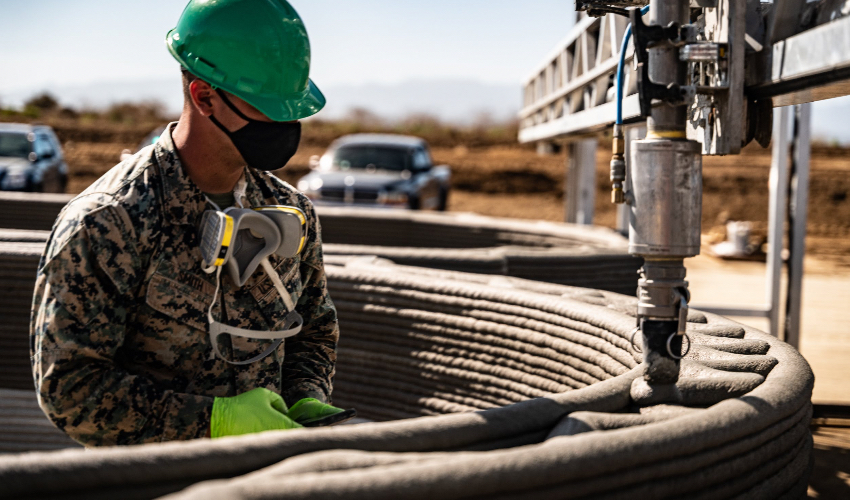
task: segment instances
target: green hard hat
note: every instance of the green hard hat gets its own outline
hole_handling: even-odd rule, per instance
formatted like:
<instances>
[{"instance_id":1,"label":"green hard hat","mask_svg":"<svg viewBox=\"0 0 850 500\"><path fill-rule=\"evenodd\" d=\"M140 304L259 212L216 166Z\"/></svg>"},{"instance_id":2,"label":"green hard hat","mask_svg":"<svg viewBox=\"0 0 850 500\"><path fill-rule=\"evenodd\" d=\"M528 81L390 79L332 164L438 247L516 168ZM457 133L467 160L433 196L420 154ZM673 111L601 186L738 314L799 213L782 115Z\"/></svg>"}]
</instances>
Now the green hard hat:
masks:
<instances>
[{"instance_id":1,"label":"green hard hat","mask_svg":"<svg viewBox=\"0 0 850 500\"><path fill-rule=\"evenodd\" d=\"M309 78L310 48L308 36L301 18L286 0L190 0L174 29L167 34L166 41L169 52L188 71L214 86L238 96L274 121L293 121L313 115L325 106L325 97Z\"/></svg>"}]
</instances>

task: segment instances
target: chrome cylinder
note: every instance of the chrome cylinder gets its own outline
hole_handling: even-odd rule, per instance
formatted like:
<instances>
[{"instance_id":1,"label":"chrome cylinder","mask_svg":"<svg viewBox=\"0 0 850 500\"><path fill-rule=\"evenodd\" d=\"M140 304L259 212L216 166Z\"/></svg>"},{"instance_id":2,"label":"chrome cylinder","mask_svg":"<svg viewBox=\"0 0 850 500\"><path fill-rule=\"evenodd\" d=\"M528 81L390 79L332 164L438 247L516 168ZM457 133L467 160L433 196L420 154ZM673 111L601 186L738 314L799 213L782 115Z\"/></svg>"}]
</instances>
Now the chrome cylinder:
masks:
<instances>
[{"instance_id":1,"label":"chrome cylinder","mask_svg":"<svg viewBox=\"0 0 850 500\"><path fill-rule=\"evenodd\" d=\"M648 51L649 77L651 81L665 86L671 83L685 84L687 66L679 60L679 47L668 41L651 44ZM658 106L654 106L647 122L648 132L676 133L677 137L684 138L687 116L685 105L672 106L665 104ZM649 14L649 24L660 26L667 26L672 22L677 22L680 26L689 23L690 6L688 0L665 0L652 2Z\"/></svg>"},{"instance_id":2,"label":"chrome cylinder","mask_svg":"<svg viewBox=\"0 0 850 500\"><path fill-rule=\"evenodd\" d=\"M659 139L633 141L631 149L632 179L629 249L630 253L646 257L691 257L699 254L700 244L702 181L701 145L695 141Z\"/></svg>"}]
</instances>

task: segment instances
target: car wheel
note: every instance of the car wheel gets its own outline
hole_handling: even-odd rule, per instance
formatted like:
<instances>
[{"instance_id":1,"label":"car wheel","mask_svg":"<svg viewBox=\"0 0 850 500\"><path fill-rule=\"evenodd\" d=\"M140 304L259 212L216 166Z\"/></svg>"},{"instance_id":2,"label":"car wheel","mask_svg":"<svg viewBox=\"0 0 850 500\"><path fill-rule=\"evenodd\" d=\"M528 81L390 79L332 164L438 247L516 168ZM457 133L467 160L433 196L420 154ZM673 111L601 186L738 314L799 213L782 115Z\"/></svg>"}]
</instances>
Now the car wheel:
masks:
<instances>
[{"instance_id":1,"label":"car wheel","mask_svg":"<svg viewBox=\"0 0 850 500\"><path fill-rule=\"evenodd\" d=\"M413 195L408 198L408 208L412 210L419 210L420 208L420 200L418 195Z\"/></svg>"},{"instance_id":2,"label":"car wheel","mask_svg":"<svg viewBox=\"0 0 850 500\"><path fill-rule=\"evenodd\" d=\"M438 203L437 210L440 211L445 211L447 208L447 204L449 191L448 188L441 187L439 193Z\"/></svg>"},{"instance_id":3,"label":"car wheel","mask_svg":"<svg viewBox=\"0 0 850 500\"><path fill-rule=\"evenodd\" d=\"M30 180L27 185L26 187L26 191L31 192L44 192L44 181L36 183Z\"/></svg>"}]
</instances>

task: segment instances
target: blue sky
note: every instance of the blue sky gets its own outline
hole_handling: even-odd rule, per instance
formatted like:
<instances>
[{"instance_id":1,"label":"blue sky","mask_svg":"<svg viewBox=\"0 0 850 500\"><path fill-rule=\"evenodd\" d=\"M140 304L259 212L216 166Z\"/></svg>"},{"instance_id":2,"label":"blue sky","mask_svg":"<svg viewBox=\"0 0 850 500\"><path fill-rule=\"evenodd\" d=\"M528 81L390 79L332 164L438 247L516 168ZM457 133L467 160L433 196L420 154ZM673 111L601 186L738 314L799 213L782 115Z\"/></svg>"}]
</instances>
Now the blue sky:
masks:
<instances>
[{"instance_id":1,"label":"blue sky","mask_svg":"<svg viewBox=\"0 0 850 500\"><path fill-rule=\"evenodd\" d=\"M420 2L408 0L291 0L306 23L313 48L313 79L321 86L373 83L396 83L413 79L472 79L485 83L517 84L571 28L572 0L435 0ZM0 83L0 94L25 89L86 84L96 82L148 80L168 77L178 70L164 47L164 36L175 24L185 4L185 0L36 0L32 1L0 0Z\"/></svg>"},{"instance_id":2,"label":"blue sky","mask_svg":"<svg viewBox=\"0 0 850 500\"><path fill-rule=\"evenodd\" d=\"M330 97L326 117L343 114L349 107L363 105L355 96L390 94L386 102L366 101L385 114L428 111L451 120L485 111L501 118L511 116L520 106L520 83L572 26L574 0L295 0L291 1L308 26L313 52L312 78ZM0 103L16 105L40 90L54 91L63 103L104 105L112 101L154 98L164 101L172 110L179 109L180 98L177 66L164 47L164 36L176 24L186 0L0 0ZM823 139L850 143L850 130L843 126L843 116L850 112L850 97L814 105L814 135ZM422 82L435 82L429 93ZM447 96L444 89L458 89ZM458 87L450 82L467 82Z\"/></svg>"}]
</instances>

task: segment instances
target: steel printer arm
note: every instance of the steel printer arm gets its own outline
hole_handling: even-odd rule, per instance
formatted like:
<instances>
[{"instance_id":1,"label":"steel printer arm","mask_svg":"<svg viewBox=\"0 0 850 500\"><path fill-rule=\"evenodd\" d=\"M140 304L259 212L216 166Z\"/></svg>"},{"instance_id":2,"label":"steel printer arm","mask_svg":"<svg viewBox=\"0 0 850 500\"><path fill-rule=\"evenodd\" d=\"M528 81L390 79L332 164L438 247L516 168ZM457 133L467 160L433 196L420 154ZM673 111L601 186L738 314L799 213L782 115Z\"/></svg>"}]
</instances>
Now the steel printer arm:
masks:
<instances>
[{"instance_id":1,"label":"steel printer arm","mask_svg":"<svg viewBox=\"0 0 850 500\"><path fill-rule=\"evenodd\" d=\"M701 144L686 139L686 109L683 102L672 101L654 104L647 120L647 139L632 142L631 152L630 237L629 252L644 259L638 290L638 326L642 334L642 348L646 369L644 380L649 384L672 384L678 380L689 297L684 258L698 255L700 246L701 197L702 193ZM648 81L638 82L646 86L658 87L662 85L672 88L685 82L685 66L679 59L679 40L655 40L648 44ZM650 9L650 26L684 26L689 20L689 4L687 0L654 0ZM635 31L636 43L643 34Z\"/></svg>"},{"instance_id":2,"label":"steel printer arm","mask_svg":"<svg viewBox=\"0 0 850 500\"><path fill-rule=\"evenodd\" d=\"M643 346L644 360L647 364L646 381L652 383L673 383L677 381L689 296L683 259L699 254L702 182L700 145L694 141L661 139L648 139L632 142L632 171L630 253L644 258L638 289L638 325L643 334Z\"/></svg>"}]
</instances>

